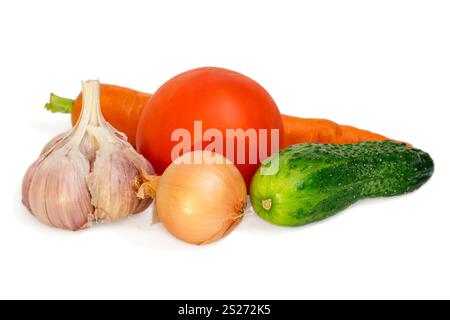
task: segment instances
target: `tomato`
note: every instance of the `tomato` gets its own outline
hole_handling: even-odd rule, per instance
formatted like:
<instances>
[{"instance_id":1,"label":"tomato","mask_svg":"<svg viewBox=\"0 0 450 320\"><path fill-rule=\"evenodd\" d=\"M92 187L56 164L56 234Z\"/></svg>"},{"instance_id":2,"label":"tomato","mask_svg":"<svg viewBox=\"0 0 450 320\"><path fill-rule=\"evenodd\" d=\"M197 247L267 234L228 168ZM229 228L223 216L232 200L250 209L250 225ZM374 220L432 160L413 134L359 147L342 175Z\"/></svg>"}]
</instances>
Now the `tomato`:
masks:
<instances>
[{"instance_id":1,"label":"tomato","mask_svg":"<svg viewBox=\"0 0 450 320\"><path fill-rule=\"evenodd\" d=\"M283 130L282 118L276 104L267 91L255 81L239 73L221 68L205 67L188 71L178 75L168 81L159 88L149 101L142 112L137 129L137 150L151 162L158 174L162 174L175 158L172 151L177 150L182 139L174 133L178 129L190 134L189 150L182 149L178 155L191 150L209 148L212 142L216 142L222 148L215 148L211 150L221 153L232 161L241 172L248 186L261 161L266 158L282 144ZM214 129L215 135L205 136L209 129ZM230 136L230 130L236 134ZM231 143L231 147L227 147L227 143ZM264 137L264 130L268 133ZM243 131L249 135L242 135ZM222 135L222 141L218 138ZM256 140L255 135L251 132L256 132Z\"/></svg>"}]
</instances>

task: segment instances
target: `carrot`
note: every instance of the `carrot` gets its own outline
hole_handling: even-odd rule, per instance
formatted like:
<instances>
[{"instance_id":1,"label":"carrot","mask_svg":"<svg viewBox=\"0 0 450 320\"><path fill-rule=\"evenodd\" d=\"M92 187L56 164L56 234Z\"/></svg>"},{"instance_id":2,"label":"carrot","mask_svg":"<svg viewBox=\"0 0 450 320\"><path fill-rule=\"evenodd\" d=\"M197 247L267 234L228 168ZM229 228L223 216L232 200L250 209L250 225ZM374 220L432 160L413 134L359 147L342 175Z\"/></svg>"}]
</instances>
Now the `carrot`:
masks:
<instances>
[{"instance_id":1,"label":"carrot","mask_svg":"<svg viewBox=\"0 0 450 320\"><path fill-rule=\"evenodd\" d=\"M116 129L122 132L128 137L128 141L135 147L136 131L141 112L151 97L151 94L141 92L127 88L114 85L102 84L101 86L100 101L102 113L107 121ZM80 115L82 104L82 99L81 94L74 100L63 98L52 94L50 98L50 102L46 104L45 108L52 112L71 113L71 120L73 125L75 125Z\"/></svg>"},{"instance_id":2,"label":"carrot","mask_svg":"<svg viewBox=\"0 0 450 320\"><path fill-rule=\"evenodd\" d=\"M377 141L392 140L384 136L368 131L345 125L340 125L332 121L324 119L311 119L282 115L284 130L284 145L285 147L296 144L305 143L343 144L351 144L360 142Z\"/></svg>"},{"instance_id":3,"label":"carrot","mask_svg":"<svg viewBox=\"0 0 450 320\"><path fill-rule=\"evenodd\" d=\"M351 144L360 142L390 140L386 137L381 135L349 126L341 125L329 120L321 119L311 119L282 115L284 130L284 147L301 143ZM101 109L106 120L116 129L126 134L131 144L135 146L136 131L139 118L142 111L152 95L127 88L114 85L101 84ZM81 94L74 100L63 98L52 94L50 98L50 103L47 103L45 107L51 112L72 113L72 124L74 125L77 121L81 112L82 100Z\"/></svg>"}]
</instances>

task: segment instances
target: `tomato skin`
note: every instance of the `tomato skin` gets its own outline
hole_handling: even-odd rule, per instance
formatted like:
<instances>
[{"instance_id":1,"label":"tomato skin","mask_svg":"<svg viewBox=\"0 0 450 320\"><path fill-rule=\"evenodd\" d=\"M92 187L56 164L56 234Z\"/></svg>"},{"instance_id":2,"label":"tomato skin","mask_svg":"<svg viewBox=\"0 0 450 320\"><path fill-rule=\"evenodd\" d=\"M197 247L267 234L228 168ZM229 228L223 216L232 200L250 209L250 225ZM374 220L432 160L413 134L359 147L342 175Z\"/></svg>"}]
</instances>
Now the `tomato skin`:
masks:
<instances>
[{"instance_id":1,"label":"tomato skin","mask_svg":"<svg viewBox=\"0 0 450 320\"><path fill-rule=\"evenodd\" d=\"M137 131L137 150L151 162L158 174L162 174L174 159L171 159L172 150L180 141L171 141L172 132L177 129L184 128L190 132L194 145L194 121L202 121L203 132L211 128L219 129L226 138L226 129L268 129L269 133L267 141L268 151L271 151L270 136L270 129L278 129L280 140L283 136L283 127L281 115L276 104L267 91L255 81L241 74L227 69L211 67L204 67L185 72L171 79L160 87L145 106L140 118ZM232 160L241 172L248 186L259 165L259 158L257 163L249 163L249 144L246 143L246 163L242 164L237 163L237 152ZM203 141L202 148L206 147L211 141ZM226 151L225 138L223 150ZM240 142L235 139L235 146ZM282 145L283 141L279 141L279 145Z\"/></svg>"}]
</instances>

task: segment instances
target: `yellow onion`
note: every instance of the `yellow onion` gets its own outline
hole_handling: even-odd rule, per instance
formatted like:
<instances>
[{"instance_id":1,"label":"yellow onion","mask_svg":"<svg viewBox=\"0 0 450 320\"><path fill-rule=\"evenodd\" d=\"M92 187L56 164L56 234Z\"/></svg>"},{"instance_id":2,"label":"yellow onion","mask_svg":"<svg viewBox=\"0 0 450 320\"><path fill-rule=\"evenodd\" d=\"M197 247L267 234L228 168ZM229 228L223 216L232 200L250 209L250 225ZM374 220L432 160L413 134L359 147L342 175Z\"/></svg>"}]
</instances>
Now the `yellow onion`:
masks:
<instances>
[{"instance_id":1,"label":"yellow onion","mask_svg":"<svg viewBox=\"0 0 450 320\"><path fill-rule=\"evenodd\" d=\"M138 196L143 198L156 196L155 204L156 214L168 231L180 240L193 244L205 244L213 242L223 237L233 230L236 225L241 221L246 207L247 194L245 181L238 170L230 161L219 154L214 154L208 151L196 151L185 154L169 166L161 177L142 175L137 183Z\"/></svg>"}]
</instances>

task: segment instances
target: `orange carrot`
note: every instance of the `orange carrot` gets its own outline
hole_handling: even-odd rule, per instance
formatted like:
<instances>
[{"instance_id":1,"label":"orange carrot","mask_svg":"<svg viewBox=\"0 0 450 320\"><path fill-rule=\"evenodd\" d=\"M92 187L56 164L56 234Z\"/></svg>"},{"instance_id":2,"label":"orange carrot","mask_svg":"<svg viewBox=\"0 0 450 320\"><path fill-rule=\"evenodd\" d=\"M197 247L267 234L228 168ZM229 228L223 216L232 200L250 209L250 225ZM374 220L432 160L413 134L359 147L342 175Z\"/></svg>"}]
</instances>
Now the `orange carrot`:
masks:
<instances>
[{"instance_id":1,"label":"orange carrot","mask_svg":"<svg viewBox=\"0 0 450 320\"><path fill-rule=\"evenodd\" d=\"M345 125L340 125L332 121L323 119L310 119L294 117L292 116L282 115L284 130L284 147L289 146L294 144L305 143L343 144L351 144L361 142L391 140L386 137L372 132Z\"/></svg>"},{"instance_id":2,"label":"orange carrot","mask_svg":"<svg viewBox=\"0 0 450 320\"><path fill-rule=\"evenodd\" d=\"M141 92L127 88L114 85L102 84L101 87L100 98L101 110L106 120L117 130L126 134L130 143L135 147L135 142L137 126L140 115L144 107L151 97L151 94ZM58 97L52 93L50 101L45 107L50 111L54 112L71 113L72 124L75 125L80 115L82 104L82 99L81 94L74 100Z\"/></svg>"},{"instance_id":3,"label":"orange carrot","mask_svg":"<svg viewBox=\"0 0 450 320\"><path fill-rule=\"evenodd\" d=\"M284 130L284 147L300 143L314 143L347 144L369 141L374 141L389 140L387 137L368 131L355 128L350 126L340 125L332 121L323 119L309 119L290 116L282 115ZM101 84L101 106L102 112L106 120L116 129L126 134L131 144L135 147L135 140L138 121L142 110L153 95L114 85ZM49 102L45 107L52 112L72 113L72 124L74 125L78 119L81 111L82 101L81 94L74 100L62 98L52 94Z\"/></svg>"}]
</instances>

